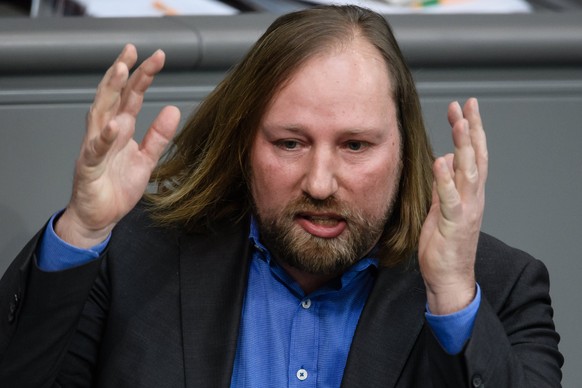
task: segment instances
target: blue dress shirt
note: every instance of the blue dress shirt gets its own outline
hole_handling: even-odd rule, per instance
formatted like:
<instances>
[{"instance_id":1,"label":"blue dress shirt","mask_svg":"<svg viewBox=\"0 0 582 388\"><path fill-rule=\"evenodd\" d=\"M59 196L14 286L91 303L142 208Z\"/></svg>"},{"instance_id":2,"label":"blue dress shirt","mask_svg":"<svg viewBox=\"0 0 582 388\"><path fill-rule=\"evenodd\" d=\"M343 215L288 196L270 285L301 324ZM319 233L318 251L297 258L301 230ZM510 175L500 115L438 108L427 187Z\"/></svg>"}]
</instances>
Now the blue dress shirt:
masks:
<instances>
[{"instance_id":1,"label":"blue dress shirt","mask_svg":"<svg viewBox=\"0 0 582 388\"><path fill-rule=\"evenodd\" d=\"M255 248L251 263L247 291L245 297L240 331L231 384L234 388L269 387L339 387L354 332L360 315L374 282L373 272L377 266L377 260L366 257L351 267L339 278L311 293L306 295L300 287L271 257L270 253L259 241L256 223L252 222L250 238Z\"/></svg>"},{"instance_id":2,"label":"blue dress shirt","mask_svg":"<svg viewBox=\"0 0 582 388\"><path fill-rule=\"evenodd\" d=\"M351 343L358 320L374 282L374 272L378 265L376 259L369 257L362 259L347 270L342 276L310 294L306 295L299 286L271 257L270 253L260 242L256 222L252 220L249 238L254 246L251 263L231 384L234 388L255 387L336 387L340 386ZM55 271L67 269L94 260L105 248L109 239L90 249L80 249L64 242L54 233L53 224L56 214L51 219L39 246L37 257L39 268L45 271ZM478 284L476 297L468 307L456 313L444 316L431 314L427 307L426 318L441 345L448 354L460 353L471 334L475 318L480 304L481 292Z\"/></svg>"}]
</instances>

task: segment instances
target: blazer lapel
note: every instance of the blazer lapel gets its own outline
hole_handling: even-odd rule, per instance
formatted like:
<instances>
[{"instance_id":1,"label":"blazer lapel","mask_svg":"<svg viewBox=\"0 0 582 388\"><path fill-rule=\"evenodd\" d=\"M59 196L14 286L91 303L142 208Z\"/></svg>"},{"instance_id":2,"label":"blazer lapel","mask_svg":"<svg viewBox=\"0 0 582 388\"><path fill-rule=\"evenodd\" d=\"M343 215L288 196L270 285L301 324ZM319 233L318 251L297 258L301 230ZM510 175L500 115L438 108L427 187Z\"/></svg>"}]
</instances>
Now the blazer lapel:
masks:
<instances>
[{"instance_id":1,"label":"blazer lapel","mask_svg":"<svg viewBox=\"0 0 582 388\"><path fill-rule=\"evenodd\" d=\"M180 295L186 387L229 387L236 349L240 318L245 289L247 285L249 252L248 227L237 225L215 234L193 235L184 235L180 244Z\"/></svg>"},{"instance_id":2,"label":"blazer lapel","mask_svg":"<svg viewBox=\"0 0 582 388\"><path fill-rule=\"evenodd\" d=\"M376 282L360 318L350 350L342 384L343 388L363 387L367 388L380 387L386 388L395 386L411 351L423 327L426 298L423 281L417 270L407 270L399 268L381 268L378 273Z\"/></svg>"}]
</instances>

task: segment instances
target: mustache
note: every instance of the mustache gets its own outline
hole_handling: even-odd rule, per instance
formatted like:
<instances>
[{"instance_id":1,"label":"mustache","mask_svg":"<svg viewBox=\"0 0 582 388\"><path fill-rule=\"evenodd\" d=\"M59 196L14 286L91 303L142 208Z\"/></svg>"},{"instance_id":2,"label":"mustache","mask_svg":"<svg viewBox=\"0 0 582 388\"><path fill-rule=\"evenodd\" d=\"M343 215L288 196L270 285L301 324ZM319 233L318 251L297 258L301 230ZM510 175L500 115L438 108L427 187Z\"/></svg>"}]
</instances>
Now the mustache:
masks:
<instances>
[{"instance_id":1,"label":"mustache","mask_svg":"<svg viewBox=\"0 0 582 388\"><path fill-rule=\"evenodd\" d=\"M293 200L286 206L284 211L287 216L295 216L300 213L309 212L331 213L336 214L346 219L349 219L353 217L353 212L347 205L333 197L329 197L325 199L317 199L305 194Z\"/></svg>"}]
</instances>

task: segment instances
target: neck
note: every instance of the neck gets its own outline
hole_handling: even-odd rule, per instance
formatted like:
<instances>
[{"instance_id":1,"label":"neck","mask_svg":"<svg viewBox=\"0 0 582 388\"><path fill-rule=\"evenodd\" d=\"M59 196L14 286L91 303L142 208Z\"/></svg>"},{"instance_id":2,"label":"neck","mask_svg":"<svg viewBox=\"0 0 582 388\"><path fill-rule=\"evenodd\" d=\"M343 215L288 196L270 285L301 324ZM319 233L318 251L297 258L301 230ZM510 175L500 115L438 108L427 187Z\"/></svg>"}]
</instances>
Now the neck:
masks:
<instances>
[{"instance_id":1,"label":"neck","mask_svg":"<svg viewBox=\"0 0 582 388\"><path fill-rule=\"evenodd\" d=\"M293 267L286 263L279 263L283 268L299 285L306 295L309 294L318 289L331 280L337 276L337 274L329 275L311 274Z\"/></svg>"}]
</instances>

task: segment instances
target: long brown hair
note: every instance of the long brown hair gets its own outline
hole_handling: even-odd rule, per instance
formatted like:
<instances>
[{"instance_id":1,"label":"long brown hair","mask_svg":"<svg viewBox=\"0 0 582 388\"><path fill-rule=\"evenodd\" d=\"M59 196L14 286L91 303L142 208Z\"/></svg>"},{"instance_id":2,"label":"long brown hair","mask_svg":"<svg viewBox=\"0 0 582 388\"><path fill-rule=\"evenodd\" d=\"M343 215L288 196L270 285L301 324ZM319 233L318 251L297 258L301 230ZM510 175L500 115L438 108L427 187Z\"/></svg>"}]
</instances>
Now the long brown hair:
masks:
<instances>
[{"instance_id":1,"label":"long brown hair","mask_svg":"<svg viewBox=\"0 0 582 388\"><path fill-rule=\"evenodd\" d=\"M393 97L396 104L402 141L402 173L398 197L384 233L382 263L388 265L401 261L416 249L421 227L430 206L433 156L425 130L419 101L412 77L389 25L383 17L369 10L355 6L322 6L280 16L259 39L244 58L209 95L188 120L181 132L177 136L165 159L152 174L152 180L158 187L157 194L148 195L156 221L166 225L179 225L191 228L206 228L218 221L238 221L251 211L250 193L248 188L249 154L255 134L267 106L276 92L306 61L315 55L350 41L359 36L368 40L378 49L384 58L392 81Z\"/></svg>"}]
</instances>

